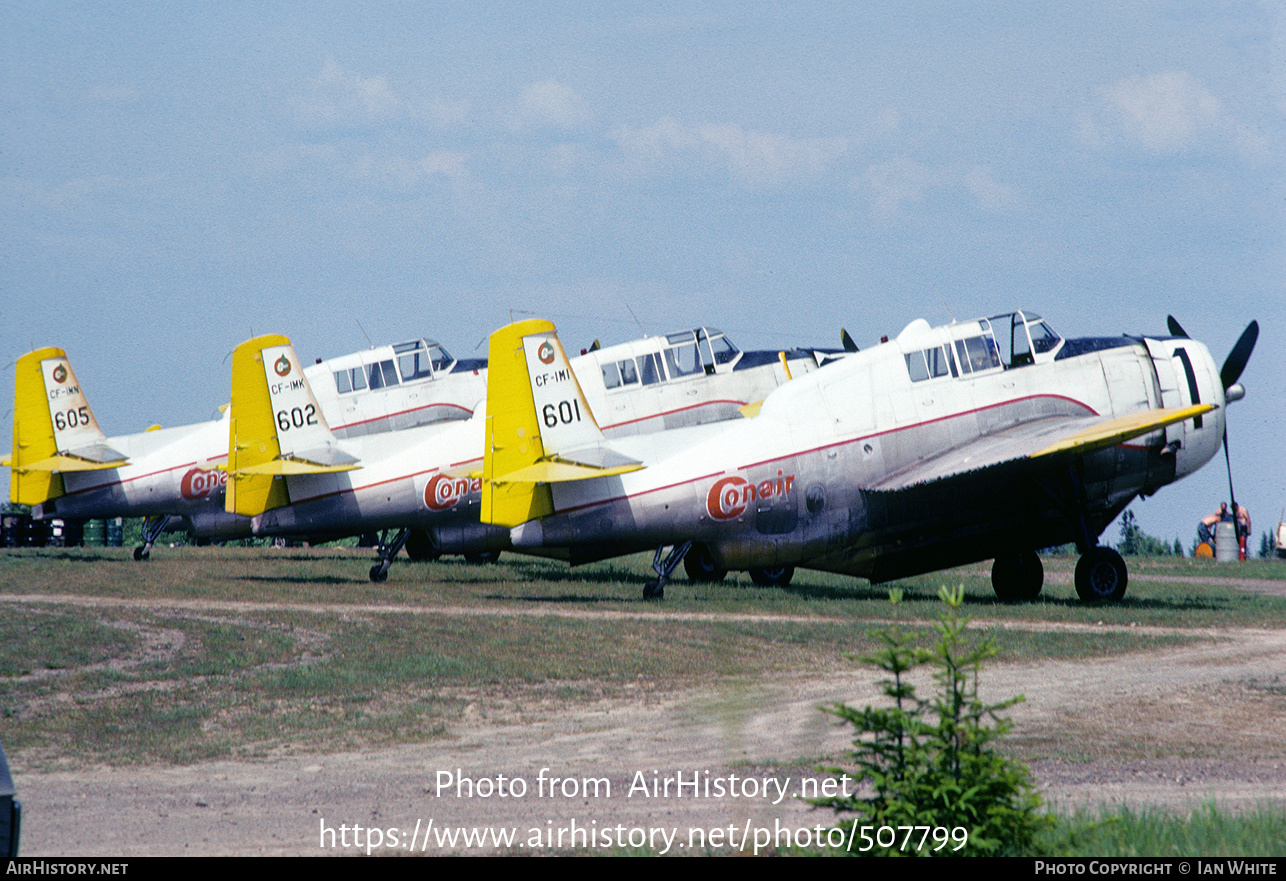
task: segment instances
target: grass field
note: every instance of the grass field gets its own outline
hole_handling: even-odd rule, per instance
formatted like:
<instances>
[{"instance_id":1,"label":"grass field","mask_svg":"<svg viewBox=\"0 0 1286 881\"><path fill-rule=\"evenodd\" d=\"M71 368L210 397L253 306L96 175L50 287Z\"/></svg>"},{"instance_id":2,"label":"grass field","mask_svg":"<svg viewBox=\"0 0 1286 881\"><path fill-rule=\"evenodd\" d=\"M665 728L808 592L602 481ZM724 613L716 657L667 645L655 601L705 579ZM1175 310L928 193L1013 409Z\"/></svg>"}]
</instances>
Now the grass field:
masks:
<instances>
[{"instance_id":1,"label":"grass field","mask_svg":"<svg viewBox=\"0 0 1286 881\"><path fill-rule=\"evenodd\" d=\"M678 577L661 604L639 599L650 561L644 556L572 569L561 564L509 556L493 566L450 561L395 565L390 582L372 586L365 577L369 553L341 550L204 549L158 549L150 563L136 564L126 550L77 549L10 552L0 557L0 593L24 602L8 602L0 627L0 712L7 749L63 768L77 763L190 762L220 756L266 754L282 746L359 745L432 739L482 689L529 697L619 695L625 688L664 691L719 677L765 677L784 670L837 670L871 647L867 629L895 617L908 627L927 626L939 612L938 585L964 583L968 615L992 631L1004 660L1096 656L1208 637L1201 629L1213 626L1286 626L1286 599L1188 580L1228 578L1227 568L1196 561L1136 561L1130 593L1120 605L1088 607L1076 600L1067 578L1071 558L1046 558L1050 581L1041 602L1015 606L996 603L984 567L877 585L823 573L799 572L788 589L758 588L743 576L715 585L694 586ZM1269 562L1234 567L1239 577L1282 578L1286 567ZM1053 630L1014 626L1023 624L1100 625L1091 629ZM1174 629L1141 633L1109 626L1132 623ZM887 600L890 585L905 597L895 609Z\"/></svg>"},{"instance_id":2,"label":"grass field","mask_svg":"<svg viewBox=\"0 0 1286 881\"><path fill-rule=\"evenodd\" d=\"M451 560L420 564L398 561L384 585L367 581L370 552L342 549L156 548L149 563L135 563L128 549L29 550L0 553L0 734L11 757L27 770L183 765L214 759L245 759L442 741L469 708L502 706L519 717L526 708L644 700L724 682L755 682L807 670L820 677L853 669L852 657L872 650L869 630L895 621L907 629L928 628L940 613L939 585L964 584L965 609L978 631L994 637L1003 663L1093 659L1218 640L1220 628L1286 628L1286 565L1271 561L1228 564L1188 560L1131 560L1131 586L1122 604L1084 606L1071 588L1072 557L1046 557L1046 589L1034 604L1006 605L995 602L985 564L875 587L857 579L800 571L788 589L757 588L744 576L700 587L677 577L660 603L640 599L651 555L580 567L507 555L496 565L474 565ZM1173 824L1203 828L1237 854L1241 839L1281 841L1286 822L1275 809L1233 824L1213 808L1204 815L1171 816L1162 811L1069 817L1049 851L1129 854L1132 840L1151 835L1154 849L1206 846L1174 835ZM1019 739L1014 748L1026 760L1045 756L1048 745ZM1281 682L1260 682L1266 699L1281 700ZM892 586L904 597L895 607L887 598ZM780 756L787 765L810 757Z\"/></svg>"}]
</instances>

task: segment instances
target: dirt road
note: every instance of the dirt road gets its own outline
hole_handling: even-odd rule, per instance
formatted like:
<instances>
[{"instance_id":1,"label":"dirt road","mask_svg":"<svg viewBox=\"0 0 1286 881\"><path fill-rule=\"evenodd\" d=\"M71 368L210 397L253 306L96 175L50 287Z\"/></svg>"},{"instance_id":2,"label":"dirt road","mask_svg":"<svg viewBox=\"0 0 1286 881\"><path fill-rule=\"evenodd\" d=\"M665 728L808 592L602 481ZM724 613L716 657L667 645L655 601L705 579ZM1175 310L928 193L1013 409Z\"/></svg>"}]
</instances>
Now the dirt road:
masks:
<instances>
[{"instance_id":1,"label":"dirt road","mask_svg":"<svg viewBox=\"0 0 1286 881\"><path fill-rule=\"evenodd\" d=\"M828 825L833 819L795 798L818 760L843 753L850 736L815 707L837 701L864 704L877 698L874 674L860 669L824 677L802 670L770 682L730 681L661 696L649 693L590 704L549 697L517 703L503 694L479 692L446 736L418 745L355 753L284 755L253 761L220 761L181 767L15 774L24 811L23 856L213 854L313 855L363 852L378 834L383 851L459 852L495 852L497 837L512 831L517 849L553 849L586 840L601 848L617 840L684 852L764 830ZM983 692L991 700L1022 693L1028 698L1012 710L1014 747L1026 755L1048 756L1032 766L1046 799L1061 807L1122 803L1182 807L1213 801L1231 810L1286 797L1286 631L1242 628L1204 631L1205 640L1178 648L1099 660L993 665L984 672ZM448 840L454 829L472 829L485 836L478 847ZM670 797L653 795L669 779ZM696 786L674 787L676 776ZM721 787L703 796L702 785Z\"/></svg>"}]
</instances>

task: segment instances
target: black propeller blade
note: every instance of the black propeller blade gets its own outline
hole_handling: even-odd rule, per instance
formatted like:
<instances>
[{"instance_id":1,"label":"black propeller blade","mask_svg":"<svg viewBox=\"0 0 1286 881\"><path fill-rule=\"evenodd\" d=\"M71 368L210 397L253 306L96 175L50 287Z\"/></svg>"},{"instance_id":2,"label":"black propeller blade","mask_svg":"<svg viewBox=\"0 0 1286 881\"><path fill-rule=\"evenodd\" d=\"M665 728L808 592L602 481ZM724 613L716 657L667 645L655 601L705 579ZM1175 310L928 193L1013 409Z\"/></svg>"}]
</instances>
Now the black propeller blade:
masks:
<instances>
[{"instance_id":1,"label":"black propeller blade","mask_svg":"<svg viewBox=\"0 0 1286 881\"><path fill-rule=\"evenodd\" d=\"M1167 325L1171 336L1182 338L1189 338L1188 334L1184 330L1177 320L1171 315L1167 315Z\"/></svg>"},{"instance_id":2,"label":"black propeller blade","mask_svg":"<svg viewBox=\"0 0 1286 881\"><path fill-rule=\"evenodd\" d=\"M854 353L860 350L846 329L841 328L841 343L845 352Z\"/></svg>"},{"instance_id":3,"label":"black propeller blade","mask_svg":"<svg viewBox=\"0 0 1286 881\"><path fill-rule=\"evenodd\" d=\"M1220 376L1225 390L1236 383L1245 367L1257 341L1259 330L1257 321L1252 321L1247 327L1229 354L1221 369Z\"/></svg>"}]
</instances>

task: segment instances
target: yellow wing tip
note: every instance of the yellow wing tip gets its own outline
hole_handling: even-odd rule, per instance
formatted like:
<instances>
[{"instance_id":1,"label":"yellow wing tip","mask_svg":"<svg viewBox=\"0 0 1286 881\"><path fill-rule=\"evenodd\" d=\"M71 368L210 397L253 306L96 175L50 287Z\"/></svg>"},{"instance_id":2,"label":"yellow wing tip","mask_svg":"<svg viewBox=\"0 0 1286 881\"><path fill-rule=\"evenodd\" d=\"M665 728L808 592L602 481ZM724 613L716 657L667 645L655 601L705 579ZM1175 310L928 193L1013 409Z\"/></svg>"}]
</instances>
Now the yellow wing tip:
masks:
<instances>
[{"instance_id":1,"label":"yellow wing tip","mask_svg":"<svg viewBox=\"0 0 1286 881\"><path fill-rule=\"evenodd\" d=\"M1209 412L1216 408L1210 404L1199 404L1187 407L1151 410L1122 416L1084 430L1055 442L1031 455L1035 458L1078 449L1104 448L1124 441Z\"/></svg>"}]
</instances>

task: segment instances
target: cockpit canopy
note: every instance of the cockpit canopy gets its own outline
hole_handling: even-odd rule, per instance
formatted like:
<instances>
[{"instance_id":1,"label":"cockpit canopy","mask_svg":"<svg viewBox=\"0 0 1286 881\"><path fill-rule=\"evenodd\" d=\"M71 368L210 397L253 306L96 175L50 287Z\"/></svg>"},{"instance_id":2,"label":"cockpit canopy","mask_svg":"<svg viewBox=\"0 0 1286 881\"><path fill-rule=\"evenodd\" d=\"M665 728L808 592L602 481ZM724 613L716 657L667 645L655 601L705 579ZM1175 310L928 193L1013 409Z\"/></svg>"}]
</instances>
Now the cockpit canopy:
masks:
<instances>
[{"instance_id":1,"label":"cockpit canopy","mask_svg":"<svg viewBox=\"0 0 1286 881\"><path fill-rule=\"evenodd\" d=\"M928 347L908 352L904 355L911 381L916 382L944 376L961 377L1001 368L1008 369L1052 360L1064 340L1038 315L1031 312L1016 311L973 321L956 323L932 330L923 322L908 328L914 339L943 339Z\"/></svg>"},{"instance_id":2,"label":"cockpit canopy","mask_svg":"<svg viewBox=\"0 0 1286 881\"><path fill-rule=\"evenodd\" d=\"M342 360L356 359L362 363L355 366L332 370L337 390L341 395L360 391L373 390L432 379L435 375L450 372L456 361L441 345L434 341L419 339L358 353Z\"/></svg>"},{"instance_id":3,"label":"cockpit canopy","mask_svg":"<svg viewBox=\"0 0 1286 881\"><path fill-rule=\"evenodd\" d=\"M692 376L712 374L732 367L742 352L718 329L702 327L691 330L668 334L664 338L654 337L602 349L598 352L605 388L609 390L639 385L645 386Z\"/></svg>"}]
</instances>

